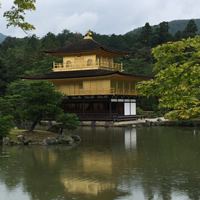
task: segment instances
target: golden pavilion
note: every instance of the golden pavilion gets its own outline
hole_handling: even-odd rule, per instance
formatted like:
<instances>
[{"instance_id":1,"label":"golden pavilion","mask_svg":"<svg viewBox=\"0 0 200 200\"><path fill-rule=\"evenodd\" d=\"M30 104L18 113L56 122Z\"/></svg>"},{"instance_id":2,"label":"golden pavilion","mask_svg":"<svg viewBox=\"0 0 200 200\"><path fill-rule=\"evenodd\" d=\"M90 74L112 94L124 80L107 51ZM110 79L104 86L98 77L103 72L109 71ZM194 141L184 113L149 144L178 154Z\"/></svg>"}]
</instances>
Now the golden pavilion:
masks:
<instances>
[{"instance_id":1,"label":"golden pavilion","mask_svg":"<svg viewBox=\"0 0 200 200\"><path fill-rule=\"evenodd\" d=\"M132 120L137 118L136 111L136 104L137 92L135 88L137 82L150 79L149 77L130 74L123 72L123 65L120 63L114 63L114 58L127 56L127 53L122 51L110 48L100 44L91 37L91 33L89 30L83 40L70 46L65 46L57 49L44 51L48 55L62 58L63 63L53 63L53 72L45 74L33 76L25 77L26 80L46 80L52 82L57 89L66 95L66 96L61 105L64 111L70 113L76 113L80 120L99 121L113 121Z\"/></svg>"}]
</instances>

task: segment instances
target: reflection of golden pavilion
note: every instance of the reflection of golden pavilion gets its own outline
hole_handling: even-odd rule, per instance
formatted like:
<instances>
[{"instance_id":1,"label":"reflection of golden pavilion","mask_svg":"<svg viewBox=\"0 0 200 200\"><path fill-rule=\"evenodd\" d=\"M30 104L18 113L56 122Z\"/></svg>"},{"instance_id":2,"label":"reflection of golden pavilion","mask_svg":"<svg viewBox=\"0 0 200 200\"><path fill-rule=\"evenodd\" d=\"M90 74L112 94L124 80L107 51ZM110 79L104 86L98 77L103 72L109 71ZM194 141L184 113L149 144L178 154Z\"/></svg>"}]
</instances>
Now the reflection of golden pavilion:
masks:
<instances>
[{"instance_id":1,"label":"reflection of golden pavilion","mask_svg":"<svg viewBox=\"0 0 200 200\"><path fill-rule=\"evenodd\" d=\"M49 149L48 148L45 152L44 149L40 148L36 148L38 149L34 149L33 153L35 157L36 158L42 163L45 165L50 165L48 166L54 167L57 163L58 155L54 152Z\"/></svg>"},{"instance_id":2,"label":"reflection of golden pavilion","mask_svg":"<svg viewBox=\"0 0 200 200\"><path fill-rule=\"evenodd\" d=\"M97 195L102 192L102 191L115 189L115 184L107 181L89 180L72 179L68 178L61 178L62 181L65 187L67 188L68 192L77 193L81 193L88 194Z\"/></svg>"},{"instance_id":3,"label":"reflection of golden pavilion","mask_svg":"<svg viewBox=\"0 0 200 200\"><path fill-rule=\"evenodd\" d=\"M62 175L61 180L69 192L75 193L79 193L97 195L103 191L115 189L116 185L116 184L109 179L109 176L112 176L112 172L113 168L112 163L112 155L99 152L93 152L91 153L87 152L83 152L82 154L82 158L80 162L80 166L78 166L83 168L82 170L87 174L87 178L85 178L76 172L73 174L68 175L67 171Z\"/></svg>"},{"instance_id":4,"label":"reflection of golden pavilion","mask_svg":"<svg viewBox=\"0 0 200 200\"><path fill-rule=\"evenodd\" d=\"M136 156L136 147L137 139L136 129L133 128L129 129L125 129L123 135L121 131L116 133L116 137L112 138L112 142L118 144L111 150L105 151L105 149L102 151L82 151L80 159L76 166L74 168L73 172L67 170L66 168L61 176L61 180L68 192L94 195L98 195L99 193L103 193L107 191L112 191L116 189L118 180L120 176L120 171L116 171L116 169L125 169L132 161L132 167L135 167L137 164L136 159L133 157L131 161L129 156L124 154L125 151L131 151L135 152L131 156ZM97 137L95 138L98 142L101 139ZM100 127L100 130L105 130L105 128ZM123 152L120 150L117 148L122 148ZM88 137L84 139L89 140Z\"/></svg>"},{"instance_id":5,"label":"reflection of golden pavilion","mask_svg":"<svg viewBox=\"0 0 200 200\"><path fill-rule=\"evenodd\" d=\"M118 120L131 120L137 118L136 113L136 98L138 95L135 86L138 81L148 80L151 78L143 76L130 74L123 72L123 67L121 63L115 63L115 58L127 56L127 52L125 52L107 47L96 42L91 36L91 32L88 32L86 37L82 41L70 46L64 46L57 49L44 51L48 55L62 58L62 63L53 63L53 72L34 76L22 77L27 80L46 80L52 82L57 89L67 95L66 99L62 102L62 107L65 112L77 114L80 120L100 121L111 120L109 121Z\"/></svg>"},{"instance_id":6,"label":"reflection of golden pavilion","mask_svg":"<svg viewBox=\"0 0 200 200\"><path fill-rule=\"evenodd\" d=\"M111 175L112 173L112 158L110 154L107 154L99 152L94 152L96 153L86 153L82 154L82 158L84 171L88 173L105 174L105 177L107 174Z\"/></svg>"}]
</instances>

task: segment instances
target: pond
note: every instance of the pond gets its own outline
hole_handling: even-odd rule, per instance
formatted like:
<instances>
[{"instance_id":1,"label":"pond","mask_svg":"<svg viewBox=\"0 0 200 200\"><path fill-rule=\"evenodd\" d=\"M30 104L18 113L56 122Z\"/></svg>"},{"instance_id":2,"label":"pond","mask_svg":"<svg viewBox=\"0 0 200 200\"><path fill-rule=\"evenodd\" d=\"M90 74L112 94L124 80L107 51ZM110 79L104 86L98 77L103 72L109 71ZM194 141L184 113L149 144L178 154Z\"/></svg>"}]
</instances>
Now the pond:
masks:
<instances>
[{"instance_id":1,"label":"pond","mask_svg":"<svg viewBox=\"0 0 200 200\"><path fill-rule=\"evenodd\" d=\"M80 127L75 133L82 137L82 142L76 148L71 148L64 146L32 146L24 147L20 146L10 147L0 147L0 191L1 199L6 200L108 200L191 200L195 200L200 199L200 132L199 128L171 127L128 128Z\"/></svg>"}]
</instances>

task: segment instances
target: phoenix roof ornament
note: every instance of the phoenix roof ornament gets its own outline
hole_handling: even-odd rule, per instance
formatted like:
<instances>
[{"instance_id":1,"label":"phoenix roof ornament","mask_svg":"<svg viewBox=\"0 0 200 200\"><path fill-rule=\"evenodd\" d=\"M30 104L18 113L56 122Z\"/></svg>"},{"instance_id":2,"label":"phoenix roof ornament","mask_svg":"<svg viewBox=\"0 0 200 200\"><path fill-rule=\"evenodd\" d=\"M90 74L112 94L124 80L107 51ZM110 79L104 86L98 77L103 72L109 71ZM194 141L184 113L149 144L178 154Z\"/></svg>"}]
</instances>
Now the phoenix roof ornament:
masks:
<instances>
[{"instance_id":1,"label":"phoenix roof ornament","mask_svg":"<svg viewBox=\"0 0 200 200\"><path fill-rule=\"evenodd\" d=\"M94 39L91 37L92 33L90 30L89 30L88 30L85 37L83 38L86 39Z\"/></svg>"}]
</instances>

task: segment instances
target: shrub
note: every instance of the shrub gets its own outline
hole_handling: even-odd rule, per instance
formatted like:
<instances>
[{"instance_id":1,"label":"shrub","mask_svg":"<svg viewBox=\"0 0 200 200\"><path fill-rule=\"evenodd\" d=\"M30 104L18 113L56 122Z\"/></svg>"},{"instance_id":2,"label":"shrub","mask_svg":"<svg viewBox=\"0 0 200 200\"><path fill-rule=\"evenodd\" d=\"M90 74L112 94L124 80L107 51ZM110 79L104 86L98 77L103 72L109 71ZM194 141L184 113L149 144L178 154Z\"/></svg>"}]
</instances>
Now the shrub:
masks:
<instances>
[{"instance_id":1,"label":"shrub","mask_svg":"<svg viewBox=\"0 0 200 200\"><path fill-rule=\"evenodd\" d=\"M137 115L143 115L144 112L143 111L140 107L136 107L136 111Z\"/></svg>"},{"instance_id":2,"label":"shrub","mask_svg":"<svg viewBox=\"0 0 200 200\"><path fill-rule=\"evenodd\" d=\"M77 116L76 115L76 114L63 113L59 115L56 118L56 122L58 122L58 125L57 125L61 130L61 135L63 131L63 129L67 129L72 131L76 129L80 124L80 123Z\"/></svg>"}]
</instances>

